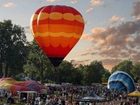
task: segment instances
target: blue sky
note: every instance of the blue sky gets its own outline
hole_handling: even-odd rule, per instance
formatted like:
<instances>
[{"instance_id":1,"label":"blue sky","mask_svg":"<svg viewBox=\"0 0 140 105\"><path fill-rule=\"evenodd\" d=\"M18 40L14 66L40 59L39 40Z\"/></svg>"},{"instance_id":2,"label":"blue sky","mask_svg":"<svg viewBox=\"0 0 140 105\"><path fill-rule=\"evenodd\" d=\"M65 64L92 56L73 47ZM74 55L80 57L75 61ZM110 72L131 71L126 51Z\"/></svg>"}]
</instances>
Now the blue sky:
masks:
<instances>
[{"instance_id":1,"label":"blue sky","mask_svg":"<svg viewBox=\"0 0 140 105\"><path fill-rule=\"evenodd\" d=\"M140 44L139 40L140 38L140 0L0 0L0 21L3 21L5 19L11 19L14 24L17 24L23 27L28 27L26 28L27 36L28 40L32 40L31 32L28 28L30 24L30 19L33 13L39 8L45 5L68 5L73 7L80 11L84 18L85 22L85 28L82 37L75 47L69 54L65 59L66 60L71 61L71 59L74 63L81 64L88 64L92 61L95 60L102 61L105 67L109 68L109 69L116 64L125 59L130 59L136 62L139 62L140 58L139 56L140 54L139 48Z\"/></svg>"}]
</instances>

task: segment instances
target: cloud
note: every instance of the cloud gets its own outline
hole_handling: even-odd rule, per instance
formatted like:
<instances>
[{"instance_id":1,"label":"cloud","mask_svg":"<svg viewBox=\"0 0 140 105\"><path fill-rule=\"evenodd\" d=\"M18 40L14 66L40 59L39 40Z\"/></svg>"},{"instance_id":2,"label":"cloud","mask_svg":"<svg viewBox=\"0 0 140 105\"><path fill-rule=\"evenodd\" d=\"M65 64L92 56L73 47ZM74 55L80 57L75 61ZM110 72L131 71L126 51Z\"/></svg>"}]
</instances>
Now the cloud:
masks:
<instances>
[{"instance_id":1,"label":"cloud","mask_svg":"<svg viewBox=\"0 0 140 105\"><path fill-rule=\"evenodd\" d=\"M132 13L134 17L140 19L140 1L138 1L134 3L133 12L134 13Z\"/></svg>"},{"instance_id":2,"label":"cloud","mask_svg":"<svg viewBox=\"0 0 140 105\"><path fill-rule=\"evenodd\" d=\"M102 60L103 64L105 67L106 68L110 70L111 70L114 65L116 65L122 61L122 59L116 59L118 58L112 59L107 59L109 58L105 59Z\"/></svg>"},{"instance_id":3,"label":"cloud","mask_svg":"<svg viewBox=\"0 0 140 105\"><path fill-rule=\"evenodd\" d=\"M123 17L117 16L116 15L112 16L109 20L109 22L113 24L114 23L122 22L124 19Z\"/></svg>"},{"instance_id":4,"label":"cloud","mask_svg":"<svg viewBox=\"0 0 140 105\"><path fill-rule=\"evenodd\" d=\"M88 34L83 34L81 38L82 39L90 41L92 41L92 36Z\"/></svg>"},{"instance_id":5,"label":"cloud","mask_svg":"<svg viewBox=\"0 0 140 105\"><path fill-rule=\"evenodd\" d=\"M93 9L93 7L89 7L86 11L86 13L88 13L92 11Z\"/></svg>"},{"instance_id":6,"label":"cloud","mask_svg":"<svg viewBox=\"0 0 140 105\"><path fill-rule=\"evenodd\" d=\"M60 0L45 0L48 2L55 2Z\"/></svg>"},{"instance_id":7,"label":"cloud","mask_svg":"<svg viewBox=\"0 0 140 105\"><path fill-rule=\"evenodd\" d=\"M103 3L103 1L101 0L92 0L90 1L91 5L96 6L102 5Z\"/></svg>"},{"instance_id":8,"label":"cloud","mask_svg":"<svg viewBox=\"0 0 140 105\"><path fill-rule=\"evenodd\" d=\"M92 11L93 11L94 7L101 6L104 2L101 0L90 0L90 4L86 11L86 13L88 13Z\"/></svg>"},{"instance_id":9,"label":"cloud","mask_svg":"<svg viewBox=\"0 0 140 105\"><path fill-rule=\"evenodd\" d=\"M72 5L73 4L75 4L79 1L77 0L71 0Z\"/></svg>"},{"instance_id":10,"label":"cloud","mask_svg":"<svg viewBox=\"0 0 140 105\"><path fill-rule=\"evenodd\" d=\"M91 40L100 46L98 47L103 46L111 47L116 46L114 47L118 46L118 48L121 44L124 48L124 46L127 48L126 44L130 45L132 41L135 43L134 40L138 40L134 38L139 37L140 37L140 20L136 20L138 21L131 21L124 23L123 23L116 27L109 27L105 29L106 28L96 28L92 29L92 33L90 37L93 39ZM100 40L102 40L102 43L100 43ZM132 37L133 36L135 35L135 37ZM137 45L139 43L138 41ZM136 44L135 47L137 46ZM131 39L133 38L133 40Z\"/></svg>"},{"instance_id":11,"label":"cloud","mask_svg":"<svg viewBox=\"0 0 140 105\"><path fill-rule=\"evenodd\" d=\"M88 40L94 43L94 45L95 43L97 47L99 45L103 43L104 43L104 35L101 34L107 29L103 28L97 27L95 28L94 28L91 30L92 34L88 35L89 34L84 34L82 37L82 39ZM99 34L100 34L100 35L99 36Z\"/></svg>"},{"instance_id":12,"label":"cloud","mask_svg":"<svg viewBox=\"0 0 140 105\"><path fill-rule=\"evenodd\" d=\"M101 6L104 2L101 0L90 0L90 4L86 11L86 13L88 13L94 10L92 9L96 6L97 8L97 6Z\"/></svg>"},{"instance_id":13,"label":"cloud","mask_svg":"<svg viewBox=\"0 0 140 105\"><path fill-rule=\"evenodd\" d=\"M27 40L28 41L30 42L33 41L33 35L32 34L29 26L28 26L24 27L24 28Z\"/></svg>"},{"instance_id":14,"label":"cloud","mask_svg":"<svg viewBox=\"0 0 140 105\"><path fill-rule=\"evenodd\" d=\"M111 27L103 28L97 27L92 29L91 32L93 33L89 34L84 34L82 38L82 39L87 40L91 42L92 42L93 46L92 49L90 46L90 52L93 57L91 57L92 60L96 60L92 58L94 58L97 56L99 56L99 60L103 61L103 65L104 63L106 67L111 67L115 65L121 60L130 59L137 62L140 61L140 25L140 20L136 19L136 20L124 22L119 24L119 25ZM87 55L89 50L87 50L87 54L86 51L83 53ZM96 52L97 53L92 54L92 52ZM82 54L81 52L81 56L82 58Z\"/></svg>"},{"instance_id":15,"label":"cloud","mask_svg":"<svg viewBox=\"0 0 140 105\"><path fill-rule=\"evenodd\" d=\"M88 63L94 60L98 60L103 62L103 65L107 68L111 70L111 68L119 63L124 60L129 59L135 62L140 62L140 1L138 1L134 3L133 12L134 19L130 21L123 21L124 19L123 17L115 15L110 18L109 21L111 23L107 28L97 27L92 29L90 34L83 34L81 39L84 40L86 40L92 43L92 46L91 46L83 51L82 51L75 57L78 59L73 59L77 61L77 64L83 64ZM100 0L91 0L90 2L91 4L87 10L87 12L91 12L94 8L95 6L99 6L103 4L104 3ZM118 22L119 24L116 25ZM115 25L113 25L111 24L115 24ZM84 59L85 57L85 61Z\"/></svg>"},{"instance_id":16,"label":"cloud","mask_svg":"<svg viewBox=\"0 0 140 105\"><path fill-rule=\"evenodd\" d=\"M9 8L17 6L12 2L8 2L2 5L2 6L6 8Z\"/></svg>"}]
</instances>

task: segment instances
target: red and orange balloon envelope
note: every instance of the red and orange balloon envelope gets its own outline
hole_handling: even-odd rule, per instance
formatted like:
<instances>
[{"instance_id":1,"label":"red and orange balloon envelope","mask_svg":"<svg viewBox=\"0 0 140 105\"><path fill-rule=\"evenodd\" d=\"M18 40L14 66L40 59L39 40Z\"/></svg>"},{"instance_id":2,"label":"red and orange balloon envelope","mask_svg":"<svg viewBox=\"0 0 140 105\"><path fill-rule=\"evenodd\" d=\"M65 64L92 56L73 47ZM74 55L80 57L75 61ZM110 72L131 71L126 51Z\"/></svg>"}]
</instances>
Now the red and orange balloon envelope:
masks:
<instances>
[{"instance_id":1,"label":"red and orange balloon envelope","mask_svg":"<svg viewBox=\"0 0 140 105\"><path fill-rule=\"evenodd\" d=\"M77 10L73 8L68 6L55 5L51 5L49 6L45 6L39 9L34 13L32 18L31 21L31 27L34 38L43 51L48 57L54 66L58 66L65 57L71 50L80 38L82 34L84 27L84 21L82 16Z\"/></svg>"}]
</instances>

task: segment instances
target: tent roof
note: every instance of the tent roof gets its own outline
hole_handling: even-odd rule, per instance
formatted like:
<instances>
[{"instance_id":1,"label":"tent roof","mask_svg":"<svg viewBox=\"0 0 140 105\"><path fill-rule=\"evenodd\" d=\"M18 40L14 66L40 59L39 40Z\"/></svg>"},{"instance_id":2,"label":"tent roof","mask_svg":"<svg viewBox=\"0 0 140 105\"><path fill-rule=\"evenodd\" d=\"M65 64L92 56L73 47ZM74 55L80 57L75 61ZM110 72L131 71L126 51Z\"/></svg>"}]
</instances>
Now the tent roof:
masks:
<instances>
[{"instance_id":1,"label":"tent roof","mask_svg":"<svg viewBox=\"0 0 140 105\"><path fill-rule=\"evenodd\" d=\"M130 96L135 97L140 97L140 91L136 91L138 90L135 91L128 94L128 96L129 96L132 97Z\"/></svg>"}]
</instances>

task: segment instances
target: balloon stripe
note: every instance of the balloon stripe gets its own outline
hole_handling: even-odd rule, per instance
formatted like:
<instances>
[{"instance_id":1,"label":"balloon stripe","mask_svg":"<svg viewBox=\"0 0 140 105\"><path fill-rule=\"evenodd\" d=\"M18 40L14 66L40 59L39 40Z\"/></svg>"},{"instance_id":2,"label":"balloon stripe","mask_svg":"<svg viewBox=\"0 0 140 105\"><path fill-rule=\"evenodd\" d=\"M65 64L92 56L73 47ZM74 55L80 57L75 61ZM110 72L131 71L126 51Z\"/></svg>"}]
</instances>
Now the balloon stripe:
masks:
<instances>
[{"instance_id":1,"label":"balloon stripe","mask_svg":"<svg viewBox=\"0 0 140 105\"><path fill-rule=\"evenodd\" d=\"M78 34L82 32L81 31L83 30L83 27L79 27L68 25L63 25L59 24L61 25L47 24L49 25L38 25L38 31L39 33L50 32L55 32L53 33L60 32L72 33L76 33ZM73 29L76 27L76 30ZM49 28L48 29L48 27L49 27ZM74 31L75 31L76 32L74 32Z\"/></svg>"},{"instance_id":2,"label":"balloon stripe","mask_svg":"<svg viewBox=\"0 0 140 105\"><path fill-rule=\"evenodd\" d=\"M36 35L33 37L39 37L37 36L44 37L49 36L58 37L62 37L60 36L65 37L69 37L67 38L71 37L78 38L82 35L81 34L71 33L67 33L63 32L57 33L48 32L44 33L33 33Z\"/></svg>"},{"instance_id":3,"label":"balloon stripe","mask_svg":"<svg viewBox=\"0 0 140 105\"><path fill-rule=\"evenodd\" d=\"M64 48L60 46L56 47L50 46L48 47L42 47L43 51L45 52L48 57L65 57L69 52L72 48L68 47L68 46Z\"/></svg>"},{"instance_id":4,"label":"balloon stripe","mask_svg":"<svg viewBox=\"0 0 140 105\"><path fill-rule=\"evenodd\" d=\"M50 14L43 12L39 13L41 14L35 14L33 20L38 20L36 19L43 20L49 19L54 20L58 20L65 19L63 20L74 21L75 20L81 23L84 23L84 21L81 15L77 14L79 15L75 15L71 13L63 13L65 14L58 12L51 12Z\"/></svg>"},{"instance_id":5,"label":"balloon stripe","mask_svg":"<svg viewBox=\"0 0 140 105\"><path fill-rule=\"evenodd\" d=\"M37 41L37 42L41 43L39 44L45 47L47 47L51 45L51 46L55 47L60 46L64 48L68 46L70 47L74 47L73 46L78 40L78 39L73 37L67 38L60 36L62 37L56 37L58 38L54 37L47 36L45 37L41 37L39 36L35 38ZM69 43L70 40L71 43ZM53 40L50 40L51 39Z\"/></svg>"},{"instance_id":6,"label":"balloon stripe","mask_svg":"<svg viewBox=\"0 0 140 105\"><path fill-rule=\"evenodd\" d=\"M31 20L32 24L31 22L30 25L33 35L35 36L34 32L35 33L37 29L37 21L38 15L36 14L40 13L40 11L45 7L42 7L38 9L35 13L35 14L32 15ZM34 27L34 25L35 25L35 26Z\"/></svg>"},{"instance_id":7,"label":"balloon stripe","mask_svg":"<svg viewBox=\"0 0 140 105\"><path fill-rule=\"evenodd\" d=\"M44 6L40 8L35 12L35 14L39 14L41 12L39 11L43 11L41 10L47 7L45 6Z\"/></svg>"},{"instance_id":8,"label":"balloon stripe","mask_svg":"<svg viewBox=\"0 0 140 105\"><path fill-rule=\"evenodd\" d=\"M46 19L44 20L39 20L39 24L43 25L41 24L47 24L49 20L49 24L62 24L72 25L76 23L76 25L80 26L84 26L84 23L81 23L75 20L73 21L64 20L65 19L57 20ZM34 25L36 25L36 21L34 19L33 24ZM63 23L62 22L63 20Z\"/></svg>"},{"instance_id":9,"label":"balloon stripe","mask_svg":"<svg viewBox=\"0 0 140 105\"><path fill-rule=\"evenodd\" d=\"M76 15L79 14L77 15L81 14L75 9L71 7L65 6L61 6L57 5L55 6L48 6L44 8L42 12L50 13L53 12L58 12L63 13L61 12L66 13L72 13ZM52 10L52 8L53 8L53 9ZM63 10L63 11L62 12L62 10ZM64 12L64 10L65 10L65 11Z\"/></svg>"}]
</instances>

